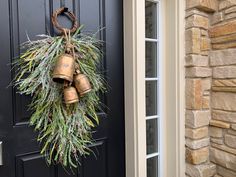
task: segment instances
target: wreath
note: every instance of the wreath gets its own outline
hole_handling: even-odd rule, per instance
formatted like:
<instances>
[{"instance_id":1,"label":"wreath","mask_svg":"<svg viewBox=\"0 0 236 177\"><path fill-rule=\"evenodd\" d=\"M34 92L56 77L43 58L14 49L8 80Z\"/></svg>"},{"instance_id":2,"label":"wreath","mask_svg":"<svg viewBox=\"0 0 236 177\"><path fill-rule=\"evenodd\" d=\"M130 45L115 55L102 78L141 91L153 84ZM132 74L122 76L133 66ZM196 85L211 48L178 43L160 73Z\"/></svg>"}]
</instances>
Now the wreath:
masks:
<instances>
[{"instance_id":1,"label":"wreath","mask_svg":"<svg viewBox=\"0 0 236 177\"><path fill-rule=\"evenodd\" d=\"M29 106L33 113L30 119L30 125L33 126L38 133L37 141L41 143L41 154L44 154L48 164L60 164L64 167L77 167L80 156L88 155L92 152L89 147L94 141L92 138L92 128L96 127L99 123L99 119L96 113L101 107L99 96L101 92L105 92L105 81L102 74L98 68L102 57L101 46L101 41L96 38L96 34L90 35L81 33L82 26L78 27L75 15L63 7L54 12L52 18L52 22L55 28L60 32L60 36L53 37L49 35L39 35L39 40L33 41L29 40L21 45L24 51L19 58L15 60L14 65L16 69L16 76L14 80L14 86L18 88L19 93L32 96L32 100ZM62 28L57 21L57 17L63 13L74 23L71 29Z\"/></svg>"}]
</instances>

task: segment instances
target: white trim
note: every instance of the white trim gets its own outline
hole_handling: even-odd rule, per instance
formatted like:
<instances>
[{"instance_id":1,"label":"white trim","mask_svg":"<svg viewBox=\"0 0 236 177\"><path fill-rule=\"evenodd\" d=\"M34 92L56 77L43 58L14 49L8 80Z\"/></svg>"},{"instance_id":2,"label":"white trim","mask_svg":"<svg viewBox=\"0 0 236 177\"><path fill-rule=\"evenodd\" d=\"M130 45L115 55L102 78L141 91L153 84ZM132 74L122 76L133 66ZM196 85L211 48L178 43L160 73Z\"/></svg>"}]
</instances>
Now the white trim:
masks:
<instances>
[{"instance_id":1,"label":"white trim","mask_svg":"<svg viewBox=\"0 0 236 177\"><path fill-rule=\"evenodd\" d=\"M185 107L185 96L184 98L185 90L185 70L184 66L185 50L185 39L184 35L185 29L185 0L177 0L173 1L169 0L163 0L163 5L161 9L164 13L165 18L162 18L162 22L163 26L162 31L162 35L160 40L163 45L161 47L162 54L165 59L162 64L163 68L161 72L164 77L160 78L162 94L161 95L163 104L160 109L161 113L166 119L161 119L161 126L166 129L165 134L161 137L164 142L164 146L160 146L163 148L162 152L166 156L161 156L161 160L165 165L163 173L160 177L180 177L185 176Z\"/></svg>"},{"instance_id":2,"label":"white trim","mask_svg":"<svg viewBox=\"0 0 236 177\"><path fill-rule=\"evenodd\" d=\"M145 41L150 42L159 42L159 40L158 39L146 38L145 37Z\"/></svg>"},{"instance_id":3,"label":"white trim","mask_svg":"<svg viewBox=\"0 0 236 177\"><path fill-rule=\"evenodd\" d=\"M159 0L147 0L147 1L156 3L161 1Z\"/></svg>"},{"instance_id":4,"label":"white trim","mask_svg":"<svg viewBox=\"0 0 236 177\"><path fill-rule=\"evenodd\" d=\"M167 137L165 129L166 129L166 113L165 109L166 105L165 100L165 94L166 96L165 87L166 83L165 82L165 70L166 66L164 65L165 61L165 51L166 47L165 46L165 40L164 36L165 34L166 36L164 26L165 28L165 19L163 19L167 16L165 15L166 7L165 9L166 3L164 2L163 1L160 5L159 11L160 16L160 20L159 25L160 23L159 29L159 33L162 34L159 39L161 44L163 44L159 46L159 57L163 59L161 60L159 60L159 66L163 66L158 68L160 68L159 75L163 76L159 79L160 86L159 87L160 102L163 103L159 105L159 113L162 118L163 119L159 119L160 128L161 126L162 128L162 134L159 138L159 142L163 143L161 144L163 145L159 146L160 150L159 150L162 155L160 157L159 162L163 164L160 166L160 176L167 177L167 172L166 155L167 151L165 150L166 144L166 137Z\"/></svg>"},{"instance_id":5,"label":"white trim","mask_svg":"<svg viewBox=\"0 0 236 177\"><path fill-rule=\"evenodd\" d=\"M184 66L184 26L185 0L161 0L160 9L162 16L160 23L162 27L159 31L161 35L159 41L163 45L160 45L160 57L163 62L158 64L162 67L159 78L161 102L160 109L160 123L164 134L159 138L163 145L160 150L160 161L162 164L160 177L181 177L185 176L185 140L184 136L185 124L185 102L184 95L185 91ZM125 103L126 157L126 177L146 177L146 138L145 97L145 23L145 7L144 0L124 0L124 59L125 81Z\"/></svg>"},{"instance_id":6,"label":"white trim","mask_svg":"<svg viewBox=\"0 0 236 177\"><path fill-rule=\"evenodd\" d=\"M158 81L159 79L155 77L153 78L145 78L145 81Z\"/></svg>"},{"instance_id":7,"label":"white trim","mask_svg":"<svg viewBox=\"0 0 236 177\"><path fill-rule=\"evenodd\" d=\"M146 157L146 159L149 159L154 157L158 157L159 155L159 153L157 151L156 153L148 154Z\"/></svg>"},{"instance_id":8,"label":"white trim","mask_svg":"<svg viewBox=\"0 0 236 177\"><path fill-rule=\"evenodd\" d=\"M185 8L186 10L185 3L186 5L185 0L178 0L177 9L177 18L176 16L177 25L176 30L177 28L177 47L177 57L176 55L177 61L177 67L176 65L177 71L175 72L179 75L176 76L177 84L177 91L176 89L177 95L177 99L179 100L176 100L177 104L177 109L176 107L177 113L177 119L178 125L176 125L178 133L177 137L178 141L178 146L177 153L179 153L178 160L178 166L177 168L179 173L179 177L185 175L185 123L185 73Z\"/></svg>"},{"instance_id":9,"label":"white trim","mask_svg":"<svg viewBox=\"0 0 236 177\"><path fill-rule=\"evenodd\" d=\"M145 24L145 5L144 1L130 0L124 0L124 63L125 85L125 109L126 151L126 177L146 177L146 131L145 108L143 107L145 102L145 66L145 59L145 26L140 24ZM142 49L144 50L137 50Z\"/></svg>"},{"instance_id":10,"label":"white trim","mask_svg":"<svg viewBox=\"0 0 236 177\"><path fill-rule=\"evenodd\" d=\"M159 119L159 116L157 115L153 116L147 116L146 119L147 120Z\"/></svg>"}]
</instances>

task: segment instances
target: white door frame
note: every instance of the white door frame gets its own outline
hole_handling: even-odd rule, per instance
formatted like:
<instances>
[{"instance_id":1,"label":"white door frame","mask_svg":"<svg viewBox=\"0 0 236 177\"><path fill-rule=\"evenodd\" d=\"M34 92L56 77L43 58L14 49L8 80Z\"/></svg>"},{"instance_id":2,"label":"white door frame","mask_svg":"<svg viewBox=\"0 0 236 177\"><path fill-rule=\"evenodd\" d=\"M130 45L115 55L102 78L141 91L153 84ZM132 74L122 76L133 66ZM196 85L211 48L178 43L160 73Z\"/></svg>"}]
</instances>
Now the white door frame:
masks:
<instances>
[{"instance_id":1,"label":"white door frame","mask_svg":"<svg viewBox=\"0 0 236 177\"><path fill-rule=\"evenodd\" d=\"M181 177L185 176L185 140L184 136L185 124L185 102L184 95L185 91L184 66L184 30L185 0L160 0L161 4L161 43L160 47L161 53L161 64L162 68L161 73L161 91L162 95L161 100L161 112L162 119L161 124L162 128L161 141L161 177ZM146 131L145 108L145 0L124 0L124 61L125 83L125 108L126 152L126 177L146 177Z\"/></svg>"}]
</instances>

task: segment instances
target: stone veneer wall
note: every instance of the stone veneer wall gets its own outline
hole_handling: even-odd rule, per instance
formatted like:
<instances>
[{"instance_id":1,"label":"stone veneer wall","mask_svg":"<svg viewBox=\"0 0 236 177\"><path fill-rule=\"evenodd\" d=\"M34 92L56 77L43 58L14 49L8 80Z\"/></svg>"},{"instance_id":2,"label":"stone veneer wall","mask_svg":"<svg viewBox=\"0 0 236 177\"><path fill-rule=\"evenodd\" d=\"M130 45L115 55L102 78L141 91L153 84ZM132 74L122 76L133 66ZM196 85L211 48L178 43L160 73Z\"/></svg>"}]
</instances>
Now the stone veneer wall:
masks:
<instances>
[{"instance_id":1,"label":"stone veneer wall","mask_svg":"<svg viewBox=\"0 0 236 177\"><path fill-rule=\"evenodd\" d=\"M186 133L186 177L236 177L236 0L186 0Z\"/></svg>"}]
</instances>

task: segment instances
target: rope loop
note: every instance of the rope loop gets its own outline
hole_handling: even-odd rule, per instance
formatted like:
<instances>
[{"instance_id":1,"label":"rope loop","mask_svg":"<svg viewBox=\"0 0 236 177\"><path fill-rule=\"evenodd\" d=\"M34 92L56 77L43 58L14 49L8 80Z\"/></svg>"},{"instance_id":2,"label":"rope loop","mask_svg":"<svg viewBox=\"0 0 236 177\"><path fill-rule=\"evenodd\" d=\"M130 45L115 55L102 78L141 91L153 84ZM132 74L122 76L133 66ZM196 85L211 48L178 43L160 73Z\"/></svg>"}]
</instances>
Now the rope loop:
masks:
<instances>
[{"instance_id":1,"label":"rope loop","mask_svg":"<svg viewBox=\"0 0 236 177\"><path fill-rule=\"evenodd\" d=\"M68 8L64 7L57 9L53 14L51 20L52 18L52 22L54 26L60 33L61 34L66 33L64 32L69 33L73 33L77 30L78 26L78 21L77 23L76 17L72 12L68 11ZM60 14L65 14L72 22L72 27L71 29L65 28L61 27L57 19L59 15L62 15Z\"/></svg>"}]
</instances>

